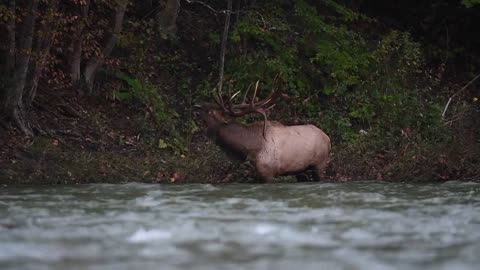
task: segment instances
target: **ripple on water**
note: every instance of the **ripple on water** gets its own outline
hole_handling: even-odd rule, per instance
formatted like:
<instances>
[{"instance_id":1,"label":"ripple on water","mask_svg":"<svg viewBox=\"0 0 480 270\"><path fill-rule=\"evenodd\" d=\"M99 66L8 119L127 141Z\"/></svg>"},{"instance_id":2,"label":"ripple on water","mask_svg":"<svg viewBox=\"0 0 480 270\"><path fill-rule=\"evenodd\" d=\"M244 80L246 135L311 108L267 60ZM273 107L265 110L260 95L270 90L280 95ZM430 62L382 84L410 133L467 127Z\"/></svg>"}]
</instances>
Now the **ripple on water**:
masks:
<instances>
[{"instance_id":1,"label":"ripple on water","mask_svg":"<svg viewBox=\"0 0 480 270\"><path fill-rule=\"evenodd\" d=\"M132 235L127 238L128 242L135 243L144 243L162 240L172 239L172 234L170 231L157 229L146 230L142 228L138 229L140 230L135 231Z\"/></svg>"},{"instance_id":2,"label":"ripple on water","mask_svg":"<svg viewBox=\"0 0 480 270\"><path fill-rule=\"evenodd\" d=\"M298 185L196 185L174 186L148 185L136 183L121 185L97 185L37 188L5 188L0 190L0 261L1 269L163 269L433 269L477 269L480 261L480 185L460 182L441 185L419 185L368 182L343 184L329 183Z\"/></svg>"}]
</instances>

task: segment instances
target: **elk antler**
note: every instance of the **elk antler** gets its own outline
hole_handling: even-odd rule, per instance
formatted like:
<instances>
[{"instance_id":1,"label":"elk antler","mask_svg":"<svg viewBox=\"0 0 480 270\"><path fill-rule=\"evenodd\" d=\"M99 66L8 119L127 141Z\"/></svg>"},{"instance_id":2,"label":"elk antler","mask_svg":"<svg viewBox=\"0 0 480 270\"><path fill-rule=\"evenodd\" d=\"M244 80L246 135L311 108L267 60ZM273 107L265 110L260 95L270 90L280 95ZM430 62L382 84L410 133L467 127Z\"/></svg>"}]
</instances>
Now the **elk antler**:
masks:
<instances>
[{"instance_id":1,"label":"elk antler","mask_svg":"<svg viewBox=\"0 0 480 270\"><path fill-rule=\"evenodd\" d=\"M255 83L255 87L253 95L249 103L246 102L247 95L251 87L251 85L248 87L246 92L241 103L239 104L233 104L232 102L235 96L239 94L241 91L236 92L229 100L228 108L231 116L236 117L240 117L250 113L258 113L262 115L264 120L263 135L264 139L266 139L265 133L266 129L266 125L268 120L267 118L265 109L262 107L266 104L271 101L271 97L267 97L267 98L258 102L255 102L258 88L259 84L259 80Z\"/></svg>"},{"instance_id":2,"label":"elk antler","mask_svg":"<svg viewBox=\"0 0 480 270\"><path fill-rule=\"evenodd\" d=\"M218 104L224 111L224 112L233 117L240 117L246 115L250 113L257 113L262 115L264 120L263 133L262 133L265 140L267 120L266 111L267 111L275 106L276 104L270 105L267 109L263 108L270 103L275 99L279 97L283 99L288 99L288 96L280 91L275 91L275 86L279 84L280 78L280 74L277 74L274 80L272 90L266 98L256 101L257 97L258 89L260 81L257 81L255 84L254 91L251 99L247 103L247 97L249 92L252 87L253 83L249 85L240 104L233 104L234 98L242 92L238 91L229 98L227 103L223 101L222 94L217 86L217 95L216 99Z\"/></svg>"},{"instance_id":3,"label":"elk antler","mask_svg":"<svg viewBox=\"0 0 480 270\"><path fill-rule=\"evenodd\" d=\"M215 90L216 94L214 97L215 102L225 111L227 110L225 106L225 104L222 97L221 91L219 85L220 87L220 83L219 81L212 91Z\"/></svg>"}]
</instances>

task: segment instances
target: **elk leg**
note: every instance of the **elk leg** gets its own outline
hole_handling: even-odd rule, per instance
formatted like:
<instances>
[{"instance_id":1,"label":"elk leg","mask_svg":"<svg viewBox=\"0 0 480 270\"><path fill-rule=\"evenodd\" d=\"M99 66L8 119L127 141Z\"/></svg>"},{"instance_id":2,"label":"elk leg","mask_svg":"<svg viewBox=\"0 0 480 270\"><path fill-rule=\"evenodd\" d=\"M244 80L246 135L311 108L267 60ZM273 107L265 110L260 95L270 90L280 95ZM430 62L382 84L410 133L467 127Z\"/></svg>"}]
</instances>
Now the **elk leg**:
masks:
<instances>
[{"instance_id":1,"label":"elk leg","mask_svg":"<svg viewBox=\"0 0 480 270\"><path fill-rule=\"evenodd\" d=\"M303 172L295 174L295 179L296 177L297 182L308 182L310 181L309 177L306 172Z\"/></svg>"},{"instance_id":2,"label":"elk leg","mask_svg":"<svg viewBox=\"0 0 480 270\"><path fill-rule=\"evenodd\" d=\"M258 176L261 181L261 182L268 183L272 183L273 181L274 175L272 174L258 172Z\"/></svg>"},{"instance_id":3,"label":"elk leg","mask_svg":"<svg viewBox=\"0 0 480 270\"><path fill-rule=\"evenodd\" d=\"M256 167L257 175L266 183L272 183L275 175L274 176L273 170L271 170L268 166L257 161L256 163Z\"/></svg>"},{"instance_id":4,"label":"elk leg","mask_svg":"<svg viewBox=\"0 0 480 270\"><path fill-rule=\"evenodd\" d=\"M320 180L323 176L325 172L325 170L328 164L327 162L322 162L322 163L314 165L314 173L316 177L315 178L316 181L320 181Z\"/></svg>"},{"instance_id":5,"label":"elk leg","mask_svg":"<svg viewBox=\"0 0 480 270\"><path fill-rule=\"evenodd\" d=\"M264 183L268 184L273 183L273 176L263 177L263 176L261 177Z\"/></svg>"}]
</instances>

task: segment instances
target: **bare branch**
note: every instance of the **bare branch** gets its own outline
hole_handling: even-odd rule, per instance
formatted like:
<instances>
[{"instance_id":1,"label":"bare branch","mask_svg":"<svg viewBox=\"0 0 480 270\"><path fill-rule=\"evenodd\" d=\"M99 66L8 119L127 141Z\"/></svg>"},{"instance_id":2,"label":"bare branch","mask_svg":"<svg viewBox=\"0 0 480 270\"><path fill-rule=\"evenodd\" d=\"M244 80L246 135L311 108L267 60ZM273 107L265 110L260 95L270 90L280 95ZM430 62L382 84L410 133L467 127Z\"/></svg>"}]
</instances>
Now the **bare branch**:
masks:
<instances>
[{"instance_id":1,"label":"bare branch","mask_svg":"<svg viewBox=\"0 0 480 270\"><path fill-rule=\"evenodd\" d=\"M445 115L450 104L454 97L456 97L458 95L462 92L476 80L480 77L480 74L479 74L462 88L451 96L450 96L448 101L443 111L442 115L442 119L446 118L445 117Z\"/></svg>"},{"instance_id":2,"label":"bare branch","mask_svg":"<svg viewBox=\"0 0 480 270\"><path fill-rule=\"evenodd\" d=\"M212 7L201 1L187 0L185 1L190 4L193 3L197 3L205 7L215 13L217 13L219 12ZM230 10L231 12L231 9Z\"/></svg>"}]
</instances>

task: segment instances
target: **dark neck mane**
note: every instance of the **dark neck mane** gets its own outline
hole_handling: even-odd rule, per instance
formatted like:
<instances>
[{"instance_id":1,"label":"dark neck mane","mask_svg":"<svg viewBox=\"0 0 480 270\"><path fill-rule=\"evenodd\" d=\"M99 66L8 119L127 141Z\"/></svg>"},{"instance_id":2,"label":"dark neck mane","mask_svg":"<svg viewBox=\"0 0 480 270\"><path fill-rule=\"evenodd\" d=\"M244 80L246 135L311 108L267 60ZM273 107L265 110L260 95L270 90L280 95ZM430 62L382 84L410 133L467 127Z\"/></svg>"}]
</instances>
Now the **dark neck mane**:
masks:
<instances>
[{"instance_id":1,"label":"dark neck mane","mask_svg":"<svg viewBox=\"0 0 480 270\"><path fill-rule=\"evenodd\" d=\"M217 127L211 131L215 136L216 142L222 149L228 153L233 154L237 158L244 159L248 156L254 156L260 151L264 144L263 131L263 123L242 124L237 122L230 122Z\"/></svg>"}]
</instances>

